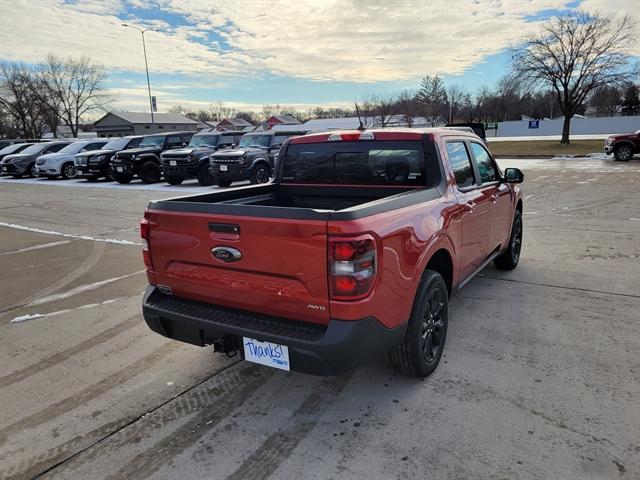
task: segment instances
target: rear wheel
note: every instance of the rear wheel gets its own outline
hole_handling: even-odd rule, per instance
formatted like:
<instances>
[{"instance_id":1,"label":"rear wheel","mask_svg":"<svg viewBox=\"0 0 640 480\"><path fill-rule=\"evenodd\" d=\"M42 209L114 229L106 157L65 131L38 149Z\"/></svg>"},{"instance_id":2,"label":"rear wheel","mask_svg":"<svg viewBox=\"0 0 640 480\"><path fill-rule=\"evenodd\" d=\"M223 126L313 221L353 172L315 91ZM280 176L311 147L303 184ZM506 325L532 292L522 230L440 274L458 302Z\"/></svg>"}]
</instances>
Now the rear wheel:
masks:
<instances>
[{"instance_id":1,"label":"rear wheel","mask_svg":"<svg viewBox=\"0 0 640 480\"><path fill-rule=\"evenodd\" d=\"M166 182L170 184L171 185L178 185L184 182L184 177L178 176L166 176Z\"/></svg>"},{"instance_id":2,"label":"rear wheel","mask_svg":"<svg viewBox=\"0 0 640 480\"><path fill-rule=\"evenodd\" d=\"M230 186L232 182L230 180L226 180L219 179L215 180L215 184L220 187L224 187L225 188Z\"/></svg>"},{"instance_id":3,"label":"rear wheel","mask_svg":"<svg viewBox=\"0 0 640 480\"><path fill-rule=\"evenodd\" d=\"M632 148L628 145L624 144L618 146L614 148L614 156L616 160L621 161L628 161L632 158L633 154Z\"/></svg>"},{"instance_id":4,"label":"rear wheel","mask_svg":"<svg viewBox=\"0 0 640 480\"><path fill-rule=\"evenodd\" d=\"M131 174L119 173L116 172L111 175L113 179L114 180L121 184L127 184L131 182L132 178L133 178Z\"/></svg>"},{"instance_id":5,"label":"rear wheel","mask_svg":"<svg viewBox=\"0 0 640 480\"><path fill-rule=\"evenodd\" d=\"M64 164L63 164L61 168L61 172L64 179L72 179L76 177L77 172L75 167L73 163L72 162L68 162Z\"/></svg>"},{"instance_id":6,"label":"rear wheel","mask_svg":"<svg viewBox=\"0 0 640 480\"><path fill-rule=\"evenodd\" d=\"M448 291L443 278L438 272L431 270L425 270L417 290L404 341L389 353L390 361L396 370L405 375L419 378L423 378L429 375L437 368L444 349L448 324Z\"/></svg>"},{"instance_id":7,"label":"rear wheel","mask_svg":"<svg viewBox=\"0 0 640 480\"><path fill-rule=\"evenodd\" d=\"M252 169L250 179L251 184L260 184L267 183L270 178L270 168L265 164L258 164Z\"/></svg>"},{"instance_id":8,"label":"rear wheel","mask_svg":"<svg viewBox=\"0 0 640 480\"><path fill-rule=\"evenodd\" d=\"M199 184L203 186L209 186L214 185L215 181L214 177L210 174L209 167L208 163L203 163L199 168L197 172L197 179Z\"/></svg>"},{"instance_id":9,"label":"rear wheel","mask_svg":"<svg viewBox=\"0 0 640 480\"><path fill-rule=\"evenodd\" d=\"M495 267L501 270L512 270L518 265L521 250L523 230L522 215L520 211L516 210L513 221L511 235L509 239L509 245L506 251L496 258L494 262Z\"/></svg>"},{"instance_id":10,"label":"rear wheel","mask_svg":"<svg viewBox=\"0 0 640 480\"><path fill-rule=\"evenodd\" d=\"M161 181L162 175L159 165L152 161L146 161L140 168L139 172L139 176L143 183L148 184L157 183Z\"/></svg>"}]
</instances>

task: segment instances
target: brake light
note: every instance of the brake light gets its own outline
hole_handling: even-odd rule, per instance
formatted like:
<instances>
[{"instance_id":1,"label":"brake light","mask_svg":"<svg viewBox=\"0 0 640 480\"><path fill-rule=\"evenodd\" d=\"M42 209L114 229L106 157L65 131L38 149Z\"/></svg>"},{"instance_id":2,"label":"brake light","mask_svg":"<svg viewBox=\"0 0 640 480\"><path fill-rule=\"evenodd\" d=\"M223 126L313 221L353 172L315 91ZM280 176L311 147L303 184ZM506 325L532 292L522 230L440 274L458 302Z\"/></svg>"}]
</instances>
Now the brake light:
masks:
<instances>
[{"instance_id":1,"label":"brake light","mask_svg":"<svg viewBox=\"0 0 640 480\"><path fill-rule=\"evenodd\" d=\"M329 286L331 300L355 300L366 297L370 292L376 277L376 241L371 235L365 234L353 238L335 237L329 239Z\"/></svg>"},{"instance_id":2,"label":"brake light","mask_svg":"<svg viewBox=\"0 0 640 480\"><path fill-rule=\"evenodd\" d=\"M150 235L150 227L149 220L145 219L140 220L140 235L142 239L143 249L143 259L145 267L150 270L153 270L153 267L149 245Z\"/></svg>"},{"instance_id":3,"label":"brake light","mask_svg":"<svg viewBox=\"0 0 640 480\"><path fill-rule=\"evenodd\" d=\"M369 140L373 140L376 138L372 132L351 132L349 133L337 133L329 135L327 141L350 141Z\"/></svg>"}]
</instances>

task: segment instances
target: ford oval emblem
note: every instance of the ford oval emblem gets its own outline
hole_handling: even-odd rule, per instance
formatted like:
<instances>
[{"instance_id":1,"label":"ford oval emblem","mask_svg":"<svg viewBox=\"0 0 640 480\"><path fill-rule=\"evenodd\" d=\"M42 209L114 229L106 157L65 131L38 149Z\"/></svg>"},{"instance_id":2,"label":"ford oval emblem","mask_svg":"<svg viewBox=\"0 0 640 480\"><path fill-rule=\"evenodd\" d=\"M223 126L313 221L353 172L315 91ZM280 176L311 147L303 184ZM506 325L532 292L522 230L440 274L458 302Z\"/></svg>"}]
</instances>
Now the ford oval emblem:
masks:
<instances>
[{"instance_id":1,"label":"ford oval emblem","mask_svg":"<svg viewBox=\"0 0 640 480\"><path fill-rule=\"evenodd\" d=\"M242 253L237 249L231 247L221 246L219 247L212 248L211 253L213 257L217 259L228 263L237 261L242 258Z\"/></svg>"}]
</instances>

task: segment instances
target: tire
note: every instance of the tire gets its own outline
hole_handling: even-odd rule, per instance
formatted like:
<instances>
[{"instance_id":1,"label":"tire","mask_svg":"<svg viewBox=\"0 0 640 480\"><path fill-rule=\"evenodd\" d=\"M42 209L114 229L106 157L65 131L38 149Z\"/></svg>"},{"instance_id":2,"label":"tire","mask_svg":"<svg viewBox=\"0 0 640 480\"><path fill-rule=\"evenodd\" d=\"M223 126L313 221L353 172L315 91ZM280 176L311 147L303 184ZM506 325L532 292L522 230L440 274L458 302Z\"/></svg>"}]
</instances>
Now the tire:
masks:
<instances>
[{"instance_id":1,"label":"tire","mask_svg":"<svg viewBox=\"0 0 640 480\"><path fill-rule=\"evenodd\" d=\"M138 175L143 183L148 184L157 183L161 181L162 177L162 173L159 165L152 161L146 161L140 168Z\"/></svg>"},{"instance_id":2,"label":"tire","mask_svg":"<svg viewBox=\"0 0 640 480\"><path fill-rule=\"evenodd\" d=\"M389 359L395 370L405 375L418 378L425 378L436 370L444 349L448 324L448 293L446 285L442 277L438 272L431 270L425 270L417 290L406 332L405 338L402 343L389 352Z\"/></svg>"},{"instance_id":3,"label":"tire","mask_svg":"<svg viewBox=\"0 0 640 480\"><path fill-rule=\"evenodd\" d=\"M520 211L516 210L512 226L511 233L509 240L509 245L506 251L504 252L494 260L494 264L497 269L504 270L511 270L515 268L519 261L521 251L523 231L522 216Z\"/></svg>"},{"instance_id":4,"label":"tire","mask_svg":"<svg viewBox=\"0 0 640 480\"><path fill-rule=\"evenodd\" d=\"M75 166L72 162L68 162L63 164L61 168L61 172L63 179L67 180L72 179L76 177L76 170Z\"/></svg>"},{"instance_id":5,"label":"tire","mask_svg":"<svg viewBox=\"0 0 640 480\"><path fill-rule=\"evenodd\" d=\"M36 167L35 162L28 167L28 175L30 178L34 178L37 176L36 171Z\"/></svg>"},{"instance_id":6,"label":"tire","mask_svg":"<svg viewBox=\"0 0 640 480\"><path fill-rule=\"evenodd\" d=\"M230 186L232 182L230 180L226 180L218 179L214 181L217 186L225 188Z\"/></svg>"},{"instance_id":7,"label":"tire","mask_svg":"<svg viewBox=\"0 0 640 480\"><path fill-rule=\"evenodd\" d=\"M165 176L165 181L171 185L179 185L183 183L184 179L184 177L178 176Z\"/></svg>"},{"instance_id":8,"label":"tire","mask_svg":"<svg viewBox=\"0 0 640 480\"><path fill-rule=\"evenodd\" d=\"M132 178L133 178L131 174L115 173L113 173L112 176L115 181L121 184L127 184L131 182Z\"/></svg>"},{"instance_id":9,"label":"tire","mask_svg":"<svg viewBox=\"0 0 640 480\"><path fill-rule=\"evenodd\" d=\"M197 173L197 177L198 183L202 186L210 186L214 184L215 180L213 176L209 173L209 166L207 163L203 163L198 169Z\"/></svg>"},{"instance_id":10,"label":"tire","mask_svg":"<svg viewBox=\"0 0 640 480\"><path fill-rule=\"evenodd\" d=\"M628 161L632 158L633 154L633 150L632 150L631 146L627 145L628 144L624 144L618 146L614 148L614 156L616 160L621 161Z\"/></svg>"},{"instance_id":11,"label":"tire","mask_svg":"<svg viewBox=\"0 0 640 480\"><path fill-rule=\"evenodd\" d=\"M252 169L250 179L250 184L260 184L267 183L270 179L271 172L269 167L266 164L262 163L257 165Z\"/></svg>"}]
</instances>

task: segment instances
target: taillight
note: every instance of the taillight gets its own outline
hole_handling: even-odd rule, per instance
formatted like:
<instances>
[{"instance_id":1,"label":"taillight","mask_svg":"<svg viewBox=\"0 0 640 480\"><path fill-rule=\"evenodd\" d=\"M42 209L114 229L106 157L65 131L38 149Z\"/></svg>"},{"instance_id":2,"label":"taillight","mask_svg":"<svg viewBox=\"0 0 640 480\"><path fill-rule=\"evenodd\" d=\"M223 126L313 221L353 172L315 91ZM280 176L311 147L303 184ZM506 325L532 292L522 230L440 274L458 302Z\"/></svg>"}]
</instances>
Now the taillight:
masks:
<instances>
[{"instance_id":1,"label":"taillight","mask_svg":"<svg viewBox=\"0 0 640 480\"><path fill-rule=\"evenodd\" d=\"M339 237L329 237L329 286L331 299L338 300L356 300L364 297L369 294L374 282L376 274L376 241L371 235L365 234L353 238Z\"/></svg>"},{"instance_id":2,"label":"taillight","mask_svg":"<svg viewBox=\"0 0 640 480\"><path fill-rule=\"evenodd\" d=\"M150 227L149 220L145 218L140 221L140 235L142 239L143 249L143 259L145 267L150 270L153 270L153 266L151 257L151 253L149 248L150 232Z\"/></svg>"}]
</instances>

